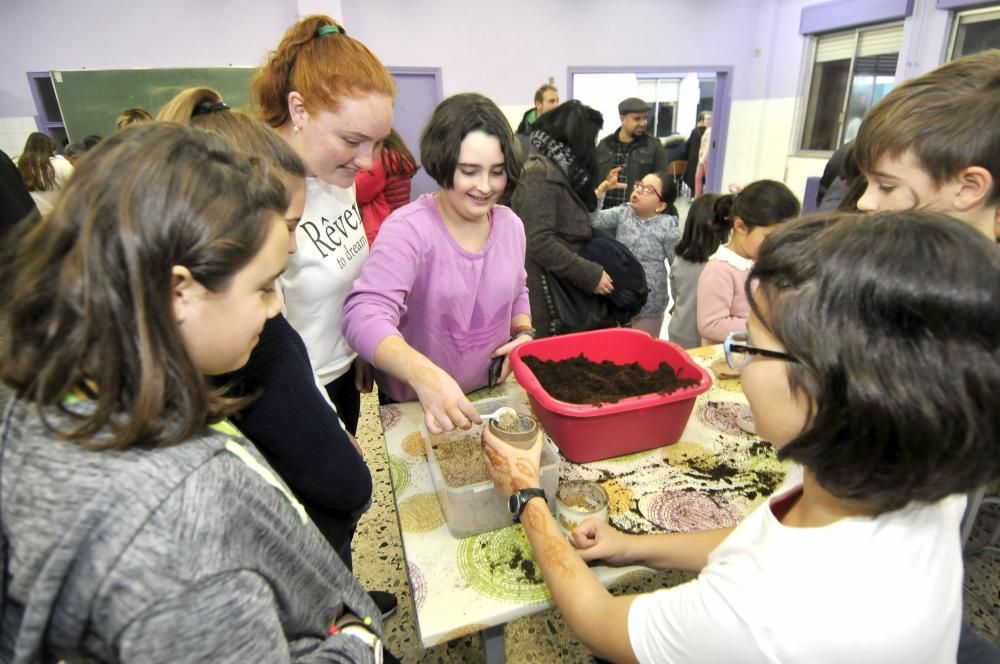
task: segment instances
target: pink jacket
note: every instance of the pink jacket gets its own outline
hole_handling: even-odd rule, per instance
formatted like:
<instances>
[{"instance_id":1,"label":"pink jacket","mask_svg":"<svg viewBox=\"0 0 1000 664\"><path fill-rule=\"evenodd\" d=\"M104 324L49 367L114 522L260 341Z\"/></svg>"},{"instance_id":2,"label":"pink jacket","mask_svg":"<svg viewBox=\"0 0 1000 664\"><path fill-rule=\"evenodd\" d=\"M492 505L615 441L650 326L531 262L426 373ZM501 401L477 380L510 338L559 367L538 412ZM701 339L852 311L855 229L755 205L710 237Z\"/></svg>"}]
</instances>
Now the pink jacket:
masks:
<instances>
[{"instance_id":1,"label":"pink jacket","mask_svg":"<svg viewBox=\"0 0 1000 664\"><path fill-rule=\"evenodd\" d=\"M698 280L697 293L697 325L704 345L722 343L729 332L745 330L750 307L745 291L745 285L754 261L742 257L723 245L710 257Z\"/></svg>"}]
</instances>

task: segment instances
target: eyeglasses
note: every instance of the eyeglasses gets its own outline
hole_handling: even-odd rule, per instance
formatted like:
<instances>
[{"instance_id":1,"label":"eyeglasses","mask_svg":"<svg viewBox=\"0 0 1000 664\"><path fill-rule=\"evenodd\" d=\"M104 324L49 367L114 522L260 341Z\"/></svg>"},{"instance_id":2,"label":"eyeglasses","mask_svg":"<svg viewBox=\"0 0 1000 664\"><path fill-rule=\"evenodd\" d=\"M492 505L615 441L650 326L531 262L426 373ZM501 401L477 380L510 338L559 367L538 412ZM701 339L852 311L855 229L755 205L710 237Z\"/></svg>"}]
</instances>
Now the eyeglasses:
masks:
<instances>
[{"instance_id":1,"label":"eyeglasses","mask_svg":"<svg viewBox=\"0 0 1000 664\"><path fill-rule=\"evenodd\" d=\"M747 331L733 331L728 334L723 344L724 353L728 366L732 369L737 370L747 365L751 355L756 355L791 362L797 362L796 358L786 353L757 347L747 344L748 336Z\"/></svg>"},{"instance_id":2,"label":"eyeglasses","mask_svg":"<svg viewBox=\"0 0 1000 664\"><path fill-rule=\"evenodd\" d=\"M646 194L656 195L658 199L662 202L663 200L661 195L655 188L650 185L645 185L642 181L636 180L632 188L636 191L640 191Z\"/></svg>"}]
</instances>

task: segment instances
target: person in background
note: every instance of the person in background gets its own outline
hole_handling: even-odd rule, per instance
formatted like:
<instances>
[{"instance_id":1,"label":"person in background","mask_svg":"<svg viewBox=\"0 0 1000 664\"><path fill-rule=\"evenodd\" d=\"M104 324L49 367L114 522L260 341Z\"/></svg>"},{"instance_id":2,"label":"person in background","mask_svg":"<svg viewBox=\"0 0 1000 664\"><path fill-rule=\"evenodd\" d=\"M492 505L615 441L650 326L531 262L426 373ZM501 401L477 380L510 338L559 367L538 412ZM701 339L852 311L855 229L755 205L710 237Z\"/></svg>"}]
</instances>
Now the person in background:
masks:
<instances>
[{"instance_id":1,"label":"person in background","mask_svg":"<svg viewBox=\"0 0 1000 664\"><path fill-rule=\"evenodd\" d=\"M353 571L351 544L358 520L371 504L372 478L357 442L344 429L324 390L317 384L304 342L280 313L268 320L246 365L213 381L237 396L257 397L230 416L233 423L251 440L302 503L314 523L347 566ZM296 231L305 203L305 167L291 147L266 125L243 112L230 109L218 91L208 88L190 88L179 93L158 112L157 120L187 124L223 136L241 152L271 164L281 175L291 200L284 217L290 235L289 254L296 252Z\"/></svg>"},{"instance_id":2,"label":"person in background","mask_svg":"<svg viewBox=\"0 0 1000 664\"><path fill-rule=\"evenodd\" d=\"M359 172L356 179L357 200L360 207L366 235L371 247L384 220L392 211L410 203L411 181L417 169L416 160L397 131L393 129L384 141L379 156L369 170Z\"/></svg>"},{"instance_id":3,"label":"person in background","mask_svg":"<svg viewBox=\"0 0 1000 664\"><path fill-rule=\"evenodd\" d=\"M153 119L149 112L142 108L135 107L124 110L115 120L115 127L116 131L136 123L150 121Z\"/></svg>"},{"instance_id":4,"label":"person in background","mask_svg":"<svg viewBox=\"0 0 1000 664\"><path fill-rule=\"evenodd\" d=\"M86 148L81 140L80 142L73 142L68 144L63 151L63 155L70 163L75 168L78 162L86 151Z\"/></svg>"},{"instance_id":5,"label":"person in background","mask_svg":"<svg viewBox=\"0 0 1000 664\"><path fill-rule=\"evenodd\" d=\"M686 349L701 346L701 336L698 331L697 320L697 289L699 278L708 260L726 240L731 223L730 219L733 195L704 194L693 202L689 209L682 236L676 247L676 255L671 264L670 275L670 285L675 304L668 327L668 339Z\"/></svg>"},{"instance_id":6,"label":"person in background","mask_svg":"<svg viewBox=\"0 0 1000 664\"><path fill-rule=\"evenodd\" d=\"M22 219L35 209L35 202L24 182L17 167L7 154L0 150L0 239Z\"/></svg>"},{"instance_id":7,"label":"person in background","mask_svg":"<svg viewBox=\"0 0 1000 664\"><path fill-rule=\"evenodd\" d=\"M490 362L503 357L499 382L510 373L508 353L534 336L526 283L524 226L511 209L496 204L517 169L513 134L502 112L485 96L470 93L452 96L438 105L422 134L420 149L426 171L442 187L441 191L424 196L391 214L382 228L380 238L345 304L344 335L360 355L375 365L380 394L393 401L419 400L424 410L425 424L430 433L468 428L481 419L464 393L488 386Z\"/></svg>"},{"instance_id":8,"label":"person in background","mask_svg":"<svg viewBox=\"0 0 1000 664\"><path fill-rule=\"evenodd\" d=\"M712 117L710 114L706 120L706 126L699 145L698 159L695 176L695 185L693 194L696 198L703 193L706 180L712 141Z\"/></svg>"},{"instance_id":9,"label":"person in background","mask_svg":"<svg viewBox=\"0 0 1000 664\"><path fill-rule=\"evenodd\" d=\"M578 525L567 543L538 490L541 436L528 452L503 443L486 430L482 441L495 486L513 504L554 601L574 633L597 654L615 661L662 662L858 662L956 662L959 647L963 572L959 526L968 492L1000 478L1000 410L987 407L1000 391L1000 251L973 229L942 214L912 211L863 216L842 213L812 216L790 223L765 241L745 292L753 305L747 328L731 336L725 355L730 366L737 369L760 436L774 444L779 458L796 462L802 469L733 529L631 536L593 517ZM651 594L612 596L586 565L592 560L698 572L696 579Z\"/></svg>"},{"instance_id":10,"label":"person in background","mask_svg":"<svg viewBox=\"0 0 1000 664\"><path fill-rule=\"evenodd\" d=\"M296 232L298 248L280 282L285 299L286 317L305 342L316 374L350 433L355 434L360 410L360 391L371 391L372 367L358 357L341 333L344 302L368 255L369 247L355 195L355 175L372 167L379 146L390 133L396 88L394 80L376 56L360 42L347 35L341 26L328 16L308 16L289 28L253 81L253 97L265 123L277 130L305 163L307 174L305 211Z\"/></svg>"},{"instance_id":11,"label":"person in background","mask_svg":"<svg viewBox=\"0 0 1000 664\"><path fill-rule=\"evenodd\" d=\"M0 270L12 293L0 303L0 402L5 403L0 431L0 485L2 489L0 545L5 572L0 629L0 660L17 664L42 661L155 662L373 662L382 655L380 617L372 601L323 538L297 500L259 454L225 419L247 402L213 387L206 377L236 370L248 360L266 321L281 309L273 283L287 261L289 233L283 215L290 203L284 183L264 162L252 163L218 136L175 124L149 122L117 132L94 149L49 216L34 215L4 247Z\"/></svg>"},{"instance_id":12,"label":"person in background","mask_svg":"<svg viewBox=\"0 0 1000 664\"><path fill-rule=\"evenodd\" d=\"M676 197L676 189L672 176L663 172L648 175L634 184L628 205L607 209L599 209L591 215L592 226L596 229L614 230L616 239L632 252L642 265L649 291L646 302L639 313L631 322L632 328L647 332L655 338L659 338L669 294L666 264L674 259L674 249L681 235L675 208L672 214L670 209Z\"/></svg>"},{"instance_id":13,"label":"person in background","mask_svg":"<svg viewBox=\"0 0 1000 664\"><path fill-rule=\"evenodd\" d=\"M51 212L63 187L73 173L73 166L67 159L56 154L56 144L48 135L38 132L32 132L26 141L24 149L17 162L18 170L40 213L45 215Z\"/></svg>"},{"instance_id":14,"label":"person in background","mask_svg":"<svg viewBox=\"0 0 1000 664\"><path fill-rule=\"evenodd\" d=\"M534 94L534 106L525 112L515 132L519 150L518 155L522 165L527 158L531 150L530 136L534 123L546 112L556 108L560 102L558 89L554 85L546 83L540 86Z\"/></svg>"},{"instance_id":15,"label":"person in background","mask_svg":"<svg viewBox=\"0 0 1000 664\"><path fill-rule=\"evenodd\" d=\"M667 170L668 160L666 151L658 139L647 133L650 106L645 101L631 96L618 104L621 125L617 130L600 141L597 147L594 181L599 182L606 178L612 169L620 167L619 181L627 184L642 180L648 174ZM627 201L626 188L609 190L604 198L603 209L623 205Z\"/></svg>"},{"instance_id":16,"label":"person in background","mask_svg":"<svg viewBox=\"0 0 1000 664\"><path fill-rule=\"evenodd\" d=\"M800 203L785 184L771 180L759 180L748 185L735 195L729 217L713 218L716 233L730 235L729 241L710 256L698 279L696 312L698 329L703 345L722 343L730 332L744 329L750 308L744 285L762 242L783 223L799 215L801 210Z\"/></svg>"},{"instance_id":17,"label":"person in background","mask_svg":"<svg viewBox=\"0 0 1000 664\"><path fill-rule=\"evenodd\" d=\"M696 175L702 139L705 132L711 124L712 115L712 111L702 111L698 113L695 129L694 127L686 143L687 151L687 164L685 172L683 176L683 179L692 195L695 190Z\"/></svg>"},{"instance_id":18,"label":"person in background","mask_svg":"<svg viewBox=\"0 0 1000 664\"><path fill-rule=\"evenodd\" d=\"M542 283L544 273L548 271L584 293L608 295L615 289L611 278L599 263L582 258L580 253L592 236L590 213L598 208L598 195L594 180L596 156L595 141L603 122L602 114L576 100L569 100L538 119L531 137L534 150L526 162L512 200L512 209L523 220L526 236L526 269L532 320L541 338L557 333L554 320L545 299ZM608 187L602 178L603 194Z\"/></svg>"}]
</instances>

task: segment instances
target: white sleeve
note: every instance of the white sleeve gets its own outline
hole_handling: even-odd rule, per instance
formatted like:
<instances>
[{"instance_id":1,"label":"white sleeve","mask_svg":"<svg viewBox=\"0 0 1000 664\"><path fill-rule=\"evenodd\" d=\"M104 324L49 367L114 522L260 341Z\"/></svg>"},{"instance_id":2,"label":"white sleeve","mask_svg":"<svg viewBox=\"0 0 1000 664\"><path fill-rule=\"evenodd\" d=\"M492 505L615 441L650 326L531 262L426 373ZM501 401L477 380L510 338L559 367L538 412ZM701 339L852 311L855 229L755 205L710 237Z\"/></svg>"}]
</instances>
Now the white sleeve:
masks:
<instances>
[{"instance_id":1,"label":"white sleeve","mask_svg":"<svg viewBox=\"0 0 1000 664\"><path fill-rule=\"evenodd\" d=\"M640 663L711 663L726 664L755 661L758 651L747 626L738 614L733 603L725 596L720 586L725 585L725 593L739 593L739 588L721 578L716 579L722 583L707 582L700 578L678 586L638 596L632 603L628 617L628 633L633 652Z\"/></svg>"}]
</instances>

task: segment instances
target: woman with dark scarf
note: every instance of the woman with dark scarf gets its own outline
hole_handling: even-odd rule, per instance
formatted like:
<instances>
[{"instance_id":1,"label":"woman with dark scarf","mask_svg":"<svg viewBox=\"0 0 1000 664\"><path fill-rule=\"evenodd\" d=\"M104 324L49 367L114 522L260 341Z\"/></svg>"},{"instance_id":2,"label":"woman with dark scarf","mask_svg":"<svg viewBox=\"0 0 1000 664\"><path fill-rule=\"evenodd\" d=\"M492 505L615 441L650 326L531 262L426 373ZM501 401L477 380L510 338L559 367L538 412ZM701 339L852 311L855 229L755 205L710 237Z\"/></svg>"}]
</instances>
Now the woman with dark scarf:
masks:
<instances>
[{"instance_id":1,"label":"woman with dark scarf","mask_svg":"<svg viewBox=\"0 0 1000 664\"><path fill-rule=\"evenodd\" d=\"M584 292L609 295L614 289L611 278L598 263L583 258L578 254L592 237L590 213L598 207L593 175L596 158L596 138L604 122L601 113L573 99L546 113L536 121L530 140L535 149L526 163L512 201L513 209L523 221L526 235L526 268L532 319L539 337L552 335L552 319L546 303L542 283L542 273L548 271Z\"/></svg>"}]
</instances>

